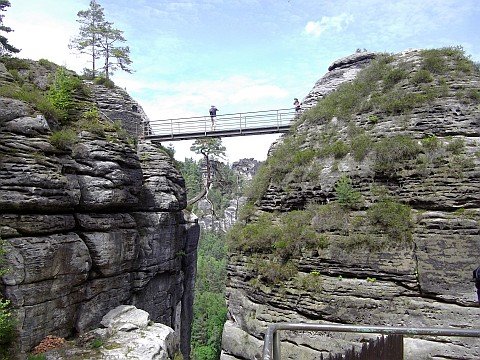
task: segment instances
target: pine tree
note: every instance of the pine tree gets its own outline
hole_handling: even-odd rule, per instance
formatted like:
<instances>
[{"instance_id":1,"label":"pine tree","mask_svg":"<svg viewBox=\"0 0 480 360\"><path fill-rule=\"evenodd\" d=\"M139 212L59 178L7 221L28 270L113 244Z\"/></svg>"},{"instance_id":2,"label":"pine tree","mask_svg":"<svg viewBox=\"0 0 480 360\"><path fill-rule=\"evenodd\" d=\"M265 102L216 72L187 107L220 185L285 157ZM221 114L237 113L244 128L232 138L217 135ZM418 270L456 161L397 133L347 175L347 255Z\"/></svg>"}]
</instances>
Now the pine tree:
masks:
<instances>
[{"instance_id":1,"label":"pine tree","mask_svg":"<svg viewBox=\"0 0 480 360\"><path fill-rule=\"evenodd\" d=\"M120 69L130 73L133 71L129 68L132 62L129 57L130 50L128 46L124 47L116 45L119 43L126 42L122 31L112 27L113 23L109 22L105 20L104 10L95 0L91 0L89 9L77 13L78 18L77 22L81 23L79 35L71 40L69 47L87 55L91 57L92 68L84 72L94 78L98 74L97 64L97 60L103 57L104 61L104 65L102 69L107 79L115 70Z\"/></svg>"},{"instance_id":2,"label":"pine tree","mask_svg":"<svg viewBox=\"0 0 480 360\"><path fill-rule=\"evenodd\" d=\"M132 71L129 67L132 62L129 57L130 51L129 47L116 46L116 43L121 42L127 42L123 36L123 31L116 29L112 27L113 24L109 22L105 22L99 31L100 37L99 46L100 44L100 53L105 58L103 70L107 80L112 72L118 69L131 73Z\"/></svg>"},{"instance_id":3,"label":"pine tree","mask_svg":"<svg viewBox=\"0 0 480 360\"><path fill-rule=\"evenodd\" d=\"M7 53L18 53L20 50L16 48L9 44L7 39L4 35L0 35L0 55ZM3 25L3 17L5 16L0 14L0 31L7 32L7 33L13 31L11 28ZM7 0L0 0L0 11L6 11L7 7L11 6L10 2Z\"/></svg>"},{"instance_id":4,"label":"pine tree","mask_svg":"<svg viewBox=\"0 0 480 360\"><path fill-rule=\"evenodd\" d=\"M100 32L106 23L104 14L104 10L95 0L91 0L89 10L78 11L77 15L78 17L77 22L80 23L79 35L70 41L69 48L88 55L91 57L92 68L86 71L91 77L95 77L97 73L96 62L100 57L101 54L100 49Z\"/></svg>"}]
</instances>

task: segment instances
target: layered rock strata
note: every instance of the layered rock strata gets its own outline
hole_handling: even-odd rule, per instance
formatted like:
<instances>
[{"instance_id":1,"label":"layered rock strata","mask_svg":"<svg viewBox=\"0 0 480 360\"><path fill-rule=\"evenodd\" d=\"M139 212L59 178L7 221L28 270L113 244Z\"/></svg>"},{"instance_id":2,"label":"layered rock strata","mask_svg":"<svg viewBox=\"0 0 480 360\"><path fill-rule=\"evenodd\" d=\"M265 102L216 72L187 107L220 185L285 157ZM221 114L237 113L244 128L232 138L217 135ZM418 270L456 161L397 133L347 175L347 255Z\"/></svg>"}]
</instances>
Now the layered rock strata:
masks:
<instances>
[{"instance_id":1,"label":"layered rock strata","mask_svg":"<svg viewBox=\"0 0 480 360\"><path fill-rule=\"evenodd\" d=\"M335 118L328 122L304 123L296 130L305 136L301 149L316 149L318 138L327 133L347 144L354 128L358 135L362 130L373 142L401 135L424 147L421 154L397 165L394 174L387 175L375 168L376 155L373 151L360 161L356 160L351 152L342 157L324 156L315 160L315 177L303 180L288 173L282 183L272 183L256 205L260 211L271 213L305 209L310 204L332 204L339 198L335 186L343 174L352 180L352 189L362 195L364 205L347 213L331 211L315 221L330 244L324 248L306 250L291 259L297 272L287 280L272 285L262 282L258 274L258 263L271 263L272 256L265 254L250 255L240 252L232 253L229 261L227 294L229 318L224 328L222 359L260 359L266 327L274 322L304 322L388 326L478 328L479 309L471 272L477 267L480 248L480 130L480 108L477 100L471 101L462 97L466 93L474 94L480 86L478 70L467 75L452 70L441 79L443 95L406 113L357 113L348 121ZM358 246L353 249L345 248L344 241L377 198L374 190L381 188L397 201L410 207L412 216L411 242L400 242L378 249ZM328 333L282 332L282 359L311 359L357 346L362 336ZM406 359L480 359L480 340L475 338L406 337ZM345 81L351 81L368 60L362 53L336 62L327 74L318 81L303 103L313 104ZM421 51L409 51L394 56L392 65L419 72L422 61ZM416 93L418 89L405 82L403 86L406 92ZM380 238L386 234L376 233L368 236ZM429 140L437 144L428 151ZM454 144L462 144L456 151Z\"/></svg>"},{"instance_id":2,"label":"layered rock strata","mask_svg":"<svg viewBox=\"0 0 480 360\"><path fill-rule=\"evenodd\" d=\"M95 327L110 309L123 304L131 304L148 312L152 320L169 326L175 330L175 342L188 357L197 243L199 234L198 224L185 213L186 199L184 181L167 154L153 144L141 143L136 149L114 131L109 131L104 138L84 130L78 133L74 144L64 150L51 144L52 127L41 114L22 101L0 97L0 236L4 240L10 269L2 279L1 288L3 295L12 301L18 319L19 351L26 352L48 335L68 337ZM128 109L134 101L125 99L124 108ZM105 91L101 103L108 103L108 95ZM4 72L0 71L6 81L12 81ZM110 111L121 111L116 105ZM137 106L137 114L144 112Z\"/></svg>"}]
</instances>

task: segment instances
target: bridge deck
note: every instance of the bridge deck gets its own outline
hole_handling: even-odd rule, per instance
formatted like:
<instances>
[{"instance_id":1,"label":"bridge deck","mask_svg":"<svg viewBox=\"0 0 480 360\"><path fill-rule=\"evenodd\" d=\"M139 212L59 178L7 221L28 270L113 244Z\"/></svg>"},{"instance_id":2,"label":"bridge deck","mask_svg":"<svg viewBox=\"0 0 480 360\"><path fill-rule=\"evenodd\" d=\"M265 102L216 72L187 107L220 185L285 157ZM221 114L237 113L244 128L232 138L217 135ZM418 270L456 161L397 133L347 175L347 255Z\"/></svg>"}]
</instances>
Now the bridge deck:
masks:
<instances>
[{"instance_id":1,"label":"bridge deck","mask_svg":"<svg viewBox=\"0 0 480 360\"><path fill-rule=\"evenodd\" d=\"M144 138L147 139L161 141L170 141L192 139L207 137L227 137L247 135L254 135L278 133L283 133L288 131L296 115L295 109L280 109L278 110L269 110L253 112L217 115L215 121L215 126L212 126L210 115L198 117L182 118L159 120L154 120L144 125Z\"/></svg>"}]
</instances>

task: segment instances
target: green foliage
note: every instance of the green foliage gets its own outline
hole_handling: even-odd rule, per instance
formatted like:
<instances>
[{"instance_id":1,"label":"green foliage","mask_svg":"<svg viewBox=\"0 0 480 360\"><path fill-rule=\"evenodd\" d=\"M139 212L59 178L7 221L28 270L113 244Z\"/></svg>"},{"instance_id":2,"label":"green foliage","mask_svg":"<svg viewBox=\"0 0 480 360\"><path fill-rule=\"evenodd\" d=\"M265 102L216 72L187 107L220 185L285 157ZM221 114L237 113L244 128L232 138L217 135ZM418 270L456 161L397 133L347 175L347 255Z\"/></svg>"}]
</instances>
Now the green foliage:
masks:
<instances>
[{"instance_id":1,"label":"green foliage","mask_svg":"<svg viewBox=\"0 0 480 360\"><path fill-rule=\"evenodd\" d=\"M190 148L190 150L197 154L200 154L207 157L212 157L215 159L224 157L226 149L222 142L220 138L203 138L201 139L196 139Z\"/></svg>"},{"instance_id":2,"label":"green foliage","mask_svg":"<svg viewBox=\"0 0 480 360\"><path fill-rule=\"evenodd\" d=\"M454 155L458 155L462 154L465 150L465 142L463 138L454 138L453 140L449 141L446 147L446 150L450 152Z\"/></svg>"},{"instance_id":3,"label":"green foliage","mask_svg":"<svg viewBox=\"0 0 480 360\"><path fill-rule=\"evenodd\" d=\"M389 68L388 70L383 77L384 88L392 88L392 87L403 79L406 78L407 74L405 70L400 68Z\"/></svg>"},{"instance_id":4,"label":"green foliage","mask_svg":"<svg viewBox=\"0 0 480 360\"><path fill-rule=\"evenodd\" d=\"M38 63L45 68L51 71L53 71L59 67L54 63L46 59L43 59L43 58L39 60Z\"/></svg>"},{"instance_id":5,"label":"green foliage","mask_svg":"<svg viewBox=\"0 0 480 360\"><path fill-rule=\"evenodd\" d=\"M299 277L299 287L314 295L321 293L322 289L323 282L321 276L321 274L317 271L314 270L309 273L303 275L298 273Z\"/></svg>"},{"instance_id":6,"label":"green foliage","mask_svg":"<svg viewBox=\"0 0 480 360\"><path fill-rule=\"evenodd\" d=\"M226 262L227 252L224 237L218 234L211 232L202 232L200 238L198 250L197 271L195 289L195 295L193 311L192 335L191 339L192 351L192 358L196 360L211 360L218 359L220 355L221 345L221 337L227 310L225 300Z\"/></svg>"},{"instance_id":7,"label":"green foliage","mask_svg":"<svg viewBox=\"0 0 480 360\"><path fill-rule=\"evenodd\" d=\"M0 55L4 54L13 53L18 53L20 50L9 44L8 40L5 35L0 35ZM0 2L0 31L3 32L10 33L8 32L14 31L9 27L3 25L3 19L4 15L1 14L1 12L5 11L7 7L11 6L10 2L7 0L1 0Z\"/></svg>"},{"instance_id":8,"label":"green foliage","mask_svg":"<svg viewBox=\"0 0 480 360\"><path fill-rule=\"evenodd\" d=\"M423 69L421 69L414 73L414 74L412 77L412 81L414 84L429 83L433 81L434 79L432 75L429 70Z\"/></svg>"},{"instance_id":9,"label":"green foliage","mask_svg":"<svg viewBox=\"0 0 480 360\"><path fill-rule=\"evenodd\" d=\"M111 79L104 76L94 77L94 83L98 85L102 85L110 89L113 89L115 86L115 84Z\"/></svg>"},{"instance_id":10,"label":"green foliage","mask_svg":"<svg viewBox=\"0 0 480 360\"><path fill-rule=\"evenodd\" d=\"M44 360L46 359L46 355L43 353L39 353L41 354L29 354L27 358L27 360Z\"/></svg>"},{"instance_id":11,"label":"green foliage","mask_svg":"<svg viewBox=\"0 0 480 360\"><path fill-rule=\"evenodd\" d=\"M0 62L2 62L8 70L26 70L30 69L30 64L27 60L9 56L2 56L4 57L0 57Z\"/></svg>"},{"instance_id":12,"label":"green foliage","mask_svg":"<svg viewBox=\"0 0 480 360\"><path fill-rule=\"evenodd\" d=\"M370 151L373 147L373 142L370 136L364 133L358 133L352 137L350 143L351 153L353 157L356 161L362 161Z\"/></svg>"},{"instance_id":13,"label":"green foliage","mask_svg":"<svg viewBox=\"0 0 480 360\"><path fill-rule=\"evenodd\" d=\"M268 285L279 285L279 283L283 282L292 278L297 274L298 270L296 265L291 261L286 261L275 259L270 260L262 259L254 259L253 268L259 279L259 280Z\"/></svg>"},{"instance_id":14,"label":"green foliage","mask_svg":"<svg viewBox=\"0 0 480 360\"><path fill-rule=\"evenodd\" d=\"M9 353L8 349L15 337L15 322L10 306L11 305L9 300L5 300L0 296L0 359L8 359ZM4 275L8 270L6 267L5 253L6 255L5 245L4 241L0 237L0 276Z\"/></svg>"},{"instance_id":15,"label":"green foliage","mask_svg":"<svg viewBox=\"0 0 480 360\"><path fill-rule=\"evenodd\" d=\"M348 145L344 142L340 140L336 140L328 149L328 152L332 154L333 155L335 159L340 159L347 155L350 149Z\"/></svg>"},{"instance_id":16,"label":"green foliage","mask_svg":"<svg viewBox=\"0 0 480 360\"><path fill-rule=\"evenodd\" d=\"M75 104L74 93L77 91L82 91L82 83L79 78L68 73L64 68L60 67L55 74L54 81L49 90L47 96L53 106L62 113L60 120L65 121L68 116L68 112L74 108Z\"/></svg>"},{"instance_id":17,"label":"green foliage","mask_svg":"<svg viewBox=\"0 0 480 360\"><path fill-rule=\"evenodd\" d=\"M180 170L182 175L185 180L186 187L187 191L187 197L189 200L196 196L201 190L202 186L202 176L199 163L192 158L185 158L185 161L180 163Z\"/></svg>"},{"instance_id":18,"label":"green foliage","mask_svg":"<svg viewBox=\"0 0 480 360\"><path fill-rule=\"evenodd\" d=\"M392 174L399 168L404 165L404 162L414 158L419 153L421 149L418 143L410 137L402 135L392 137L383 139L376 143L374 148L375 158L374 169L378 172L382 172L388 174Z\"/></svg>"},{"instance_id":19,"label":"green foliage","mask_svg":"<svg viewBox=\"0 0 480 360\"><path fill-rule=\"evenodd\" d=\"M320 234L316 232L312 225L312 220L315 215L314 211L308 210L291 211L280 215L265 213L260 214L256 220L243 225L237 222L227 235L228 244L232 249L241 251L245 253L273 253L276 257L286 260L293 256L299 255L303 249L322 248L326 246L326 238Z\"/></svg>"},{"instance_id":20,"label":"green foliage","mask_svg":"<svg viewBox=\"0 0 480 360\"><path fill-rule=\"evenodd\" d=\"M95 107L93 107L83 113L82 116L83 119L88 122L99 121L100 121L100 115L99 110Z\"/></svg>"},{"instance_id":21,"label":"green foliage","mask_svg":"<svg viewBox=\"0 0 480 360\"><path fill-rule=\"evenodd\" d=\"M384 197L372 205L367 211L367 219L371 225L381 230L392 243L403 243L412 241L412 234L413 224L411 216L411 210L409 206L399 203L388 197Z\"/></svg>"},{"instance_id":22,"label":"green foliage","mask_svg":"<svg viewBox=\"0 0 480 360\"><path fill-rule=\"evenodd\" d=\"M443 52L439 49L433 49L431 50L423 50L422 53L423 56L422 69L430 72L436 74L444 74L447 69L447 65L444 56Z\"/></svg>"},{"instance_id":23,"label":"green foliage","mask_svg":"<svg viewBox=\"0 0 480 360\"><path fill-rule=\"evenodd\" d=\"M0 86L0 96L7 97L23 101L31 105L43 114L44 114L47 119L60 119L64 115L62 111L58 110L51 102L43 93L43 92L36 88L27 84L25 84L20 87L12 85L8 85Z\"/></svg>"},{"instance_id":24,"label":"green foliage","mask_svg":"<svg viewBox=\"0 0 480 360\"><path fill-rule=\"evenodd\" d=\"M357 207L361 202L361 194L353 188L351 180L348 176L342 175L335 185L335 190L337 197L339 203L346 207L353 208Z\"/></svg>"},{"instance_id":25,"label":"green foliage","mask_svg":"<svg viewBox=\"0 0 480 360\"><path fill-rule=\"evenodd\" d=\"M441 144L438 138L434 135L433 135L422 139L421 142L422 148L427 151L434 151L440 148L441 146Z\"/></svg>"},{"instance_id":26,"label":"green foliage","mask_svg":"<svg viewBox=\"0 0 480 360\"><path fill-rule=\"evenodd\" d=\"M96 349L102 347L104 343L103 344L103 340L99 338L95 338L91 343L91 345L90 343L91 348Z\"/></svg>"},{"instance_id":27,"label":"green foliage","mask_svg":"<svg viewBox=\"0 0 480 360\"><path fill-rule=\"evenodd\" d=\"M67 129L60 130L52 133L49 138L50 143L57 148L63 150L67 150L71 149L78 140L77 134L74 130L70 128L65 128Z\"/></svg>"}]
</instances>

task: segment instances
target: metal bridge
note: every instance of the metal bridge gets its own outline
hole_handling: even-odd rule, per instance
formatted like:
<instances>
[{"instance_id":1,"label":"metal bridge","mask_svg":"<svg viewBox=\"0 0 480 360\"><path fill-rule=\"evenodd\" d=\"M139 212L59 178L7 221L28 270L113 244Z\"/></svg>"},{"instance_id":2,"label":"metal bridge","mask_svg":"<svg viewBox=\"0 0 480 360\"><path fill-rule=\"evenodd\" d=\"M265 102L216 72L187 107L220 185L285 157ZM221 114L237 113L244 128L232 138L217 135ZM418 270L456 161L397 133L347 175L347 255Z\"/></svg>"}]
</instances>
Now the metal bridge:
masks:
<instances>
[{"instance_id":1,"label":"metal bridge","mask_svg":"<svg viewBox=\"0 0 480 360\"><path fill-rule=\"evenodd\" d=\"M288 131L292 123L299 115L292 107L288 109L268 110L252 112L238 113L217 115L214 119L214 126L212 122L210 115L195 117L158 120L151 120L143 124L143 135L145 139L160 141L171 141L193 139L207 137L227 137L247 135L255 135L279 133L284 133Z\"/></svg>"}]
</instances>

